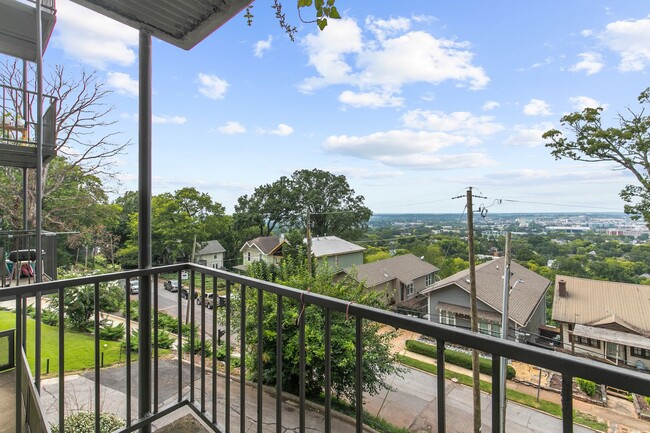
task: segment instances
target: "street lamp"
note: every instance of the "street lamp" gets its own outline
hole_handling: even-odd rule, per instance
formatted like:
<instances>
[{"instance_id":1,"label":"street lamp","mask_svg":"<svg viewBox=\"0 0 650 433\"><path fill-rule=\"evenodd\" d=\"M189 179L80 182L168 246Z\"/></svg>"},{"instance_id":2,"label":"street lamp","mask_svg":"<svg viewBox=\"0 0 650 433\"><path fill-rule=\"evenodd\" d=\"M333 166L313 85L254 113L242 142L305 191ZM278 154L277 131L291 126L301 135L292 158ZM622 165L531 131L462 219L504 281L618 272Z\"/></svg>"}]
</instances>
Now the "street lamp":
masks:
<instances>
[{"instance_id":1,"label":"street lamp","mask_svg":"<svg viewBox=\"0 0 650 433\"><path fill-rule=\"evenodd\" d=\"M509 318L508 310L509 304L509 296L511 291L520 283L524 283L524 279L518 279L511 287L509 286L510 268L509 263L508 263L505 270L504 277L504 289L502 309L501 338L503 339L507 339L507 335ZM501 373L500 382L500 411L501 415L500 420L500 432L505 433L506 401L506 387L507 359L503 355L500 359L500 369Z\"/></svg>"}]
</instances>

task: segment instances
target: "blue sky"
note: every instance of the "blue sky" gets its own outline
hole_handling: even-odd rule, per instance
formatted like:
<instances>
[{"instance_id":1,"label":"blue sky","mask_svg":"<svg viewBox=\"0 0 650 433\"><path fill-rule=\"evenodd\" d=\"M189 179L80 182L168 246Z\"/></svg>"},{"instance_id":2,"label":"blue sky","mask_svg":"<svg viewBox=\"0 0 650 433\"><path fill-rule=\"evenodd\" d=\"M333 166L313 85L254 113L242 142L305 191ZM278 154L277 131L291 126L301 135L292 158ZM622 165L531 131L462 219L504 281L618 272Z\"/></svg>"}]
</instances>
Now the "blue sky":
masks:
<instances>
[{"instance_id":1,"label":"blue sky","mask_svg":"<svg viewBox=\"0 0 650 433\"><path fill-rule=\"evenodd\" d=\"M346 175L350 184L374 212L462 212L463 200L449 200L471 186L488 198L479 202L491 206L495 197L517 201L493 205L492 212L586 211L623 210L617 193L631 178L607 165L556 161L545 147L540 133L558 125L563 114L597 104L606 107L603 117L614 125L618 113L639 109L635 98L650 84L647 73L650 63L650 1L528 1L390 1L336 0L343 19L332 23L322 33L313 25L299 23L291 0L286 0L287 18L300 27L294 43L279 28L268 0L254 3L254 22L250 29L240 14L188 53L158 40L153 43L154 194L191 185L208 193L231 213L238 197L297 169L317 168ZM63 0L57 0L58 22L45 57L45 64L65 63L72 73L93 69L114 93L111 98L121 139L135 142L117 161L123 190L137 189L137 32Z\"/></svg>"}]
</instances>

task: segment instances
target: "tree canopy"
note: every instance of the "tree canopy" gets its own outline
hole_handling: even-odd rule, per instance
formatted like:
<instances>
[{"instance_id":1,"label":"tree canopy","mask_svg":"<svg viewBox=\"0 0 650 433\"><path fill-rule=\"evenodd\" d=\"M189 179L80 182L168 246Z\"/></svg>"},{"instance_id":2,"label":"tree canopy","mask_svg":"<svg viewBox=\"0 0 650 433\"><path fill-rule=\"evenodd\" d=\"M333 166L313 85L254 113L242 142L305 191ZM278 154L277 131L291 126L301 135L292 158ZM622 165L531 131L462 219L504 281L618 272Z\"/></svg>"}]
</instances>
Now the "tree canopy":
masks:
<instances>
[{"instance_id":1,"label":"tree canopy","mask_svg":"<svg viewBox=\"0 0 650 433\"><path fill-rule=\"evenodd\" d=\"M586 108L581 112L569 113L560 119L564 132L556 129L549 130L542 136L549 141L546 145L556 159L566 158L578 161L614 163L618 169L626 170L634 176L638 183L626 185L620 194L625 203L624 210L635 219L642 218L650 228L650 116L646 115L643 108L637 112L630 109L626 115L618 114L618 127L604 127L601 116L603 107ZM650 100L650 87L639 95L638 100L639 104L648 104Z\"/></svg>"},{"instance_id":2,"label":"tree canopy","mask_svg":"<svg viewBox=\"0 0 650 433\"><path fill-rule=\"evenodd\" d=\"M239 198L234 215L236 229L242 229L252 226L258 228L260 236L270 235L273 229L279 225L286 229L298 229L302 230L306 227L308 213L313 236L334 235L353 240L358 238L365 232L372 211L364 205L364 197L355 193L348 183L344 175L335 175L329 172L317 169L307 170L296 170L289 179L284 176L272 183L258 187L251 196L245 195Z\"/></svg>"}]
</instances>

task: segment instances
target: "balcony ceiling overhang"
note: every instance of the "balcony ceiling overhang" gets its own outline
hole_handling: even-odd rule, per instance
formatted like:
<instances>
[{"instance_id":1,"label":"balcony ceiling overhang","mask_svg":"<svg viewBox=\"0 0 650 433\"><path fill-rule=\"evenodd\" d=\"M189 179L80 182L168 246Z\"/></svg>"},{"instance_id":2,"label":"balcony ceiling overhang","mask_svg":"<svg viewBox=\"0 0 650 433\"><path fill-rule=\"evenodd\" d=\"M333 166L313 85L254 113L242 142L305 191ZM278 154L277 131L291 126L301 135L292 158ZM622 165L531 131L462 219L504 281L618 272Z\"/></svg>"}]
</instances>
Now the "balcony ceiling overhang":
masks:
<instances>
[{"instance_id":1,"label":"balcony ceiling overhang","mask_svg":"<svg viewBox=\"0 0 650 433\"><path fill-rule=\"evenodd\" d=\"M74 2L136 29L150 32L152 36L187 50L191 49L247 6L253 1L250 0L95 0L71 0Z\"/></svg>"},{"instance_id":2,"label":"balcony ceiling overhang","mask_svg":"<svg viewBox=\"0 0 650 433\"><path fill-rule=\"evenodd\" d=\"M32 3L26 3L15 0L0 0L0 53L19 58L32 62L36 60L36 19L35 20L36 6ZM44 52L55 24L56 18L53 10L43 6L41 13L42 21L42 41Z\"/></svg>"}]
</instances>

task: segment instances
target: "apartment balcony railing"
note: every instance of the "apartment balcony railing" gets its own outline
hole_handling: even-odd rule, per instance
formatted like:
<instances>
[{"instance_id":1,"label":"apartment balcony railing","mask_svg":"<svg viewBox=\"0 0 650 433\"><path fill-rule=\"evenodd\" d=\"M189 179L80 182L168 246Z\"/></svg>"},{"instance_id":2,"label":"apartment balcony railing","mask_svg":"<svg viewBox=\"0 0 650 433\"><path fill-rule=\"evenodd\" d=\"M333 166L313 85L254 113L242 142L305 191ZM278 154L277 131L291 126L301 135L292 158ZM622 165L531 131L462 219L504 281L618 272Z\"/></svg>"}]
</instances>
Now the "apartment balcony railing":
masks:
<instances>
[{"instance_id":1,"label":"apartment balcony railing","mask_svg":"<svg viewBox=\"0 0 650 433\"><path fill-rule=\"evenodd\" d=\"M14 299L16 307L16 344L35 344L35 370L33 379L26 375L24 362L16 362L16 407L33 412L25 414L21 409L16 410L16 432L25 431L20 428L26 420L38 419L39 405L34 393L41 381L42 362L39 324L44 297L54 293L62 300L66 291L85 285L93 286L95 305L99 305L100 285L109 281L125 280L124 294L126 305L126 347L130 347L131 331L135 325L130 313L130 280L138 276L141 301L151 300L153 311L151 335L144 335L144 341L152 341L151 377L138 378L135 396L132 391L132 354L126 350L124 416L126 426L118 432L130 432L143 428L182 407L188 407L216 432L263 431L263 421L272 418L277 432L282 432L282 377L276 377L275 414L264 413L262 401L265 397L262 386L253 386L253 397L245 380L233 381L230 351L233 341L239 346L241 359L240 378L246 378L246 357L255 352L254 364L260 372L264 364L261 346L264 320L262 309L248 313L257 316L257 349L253 351L246 339L246 297L256 297L259 306L265 297L277 298L276 325L276 372L282 373L283 333L285 328L283 304L294 303L320 308L324 313L324 432L332 432L332 348L339 343L330 339L332 314L343 314L355 324L356 357L354 378L356 391L354 399L356 431L363 431L363 352L361 346L364 321L371 321L424 335L437 342L437 377L445 377L445 347L451 344L479 350L492 355L492 372L494 385L500 381L499 357L505 357L562 373L562 426L564 432L573 432L572 393L572 379L579 377L640 394L647 394L650 387L650 375L545 350L377 309L193 264L179 264L167 266L0 289L0 300ZM191 347L200 341L205 346L207 333L212 335L212 357L191 357L188 382L184 383L181 320L178 325L178 368L173 402L161 403L158 342L159 317L158 313L159 283L162 274L176 274L180 288L182 272L189 272L189 292L196 290L200 299L205 299L206 288L217 288L219 281L225 281L225 303L223 307L226 351L224 389L220 389L224 406L217 407L217 363L215 358L218 329L216 314L207 322L205 303L196 311L196 303L190 302L190 325L201 327L198 336L189 336ZM64 415L70 411L66 406L65 355L68 349L64 334L64 306L62 301L58 308L58 424L61 432L64 427ZM94 329L94 390L93 394L96 431L99 431L100 397L103 371L101 367L100 326L103 314L95 308L93 319ZM304 432L306 407L305 386L306 356L304 315L299 315L296 325L300 336L298 409L300 420L300 431ZM35 297L36 315L35 342L26 342L23 316L26 298ZM447 429L445 380L437 380L437 431L443 432ZM497 432L500 420L499 405L499 386L492 388L491 430ZM132 405L139 395L151 395L152 406L138 416L132 416ZM237 406L238 423L233 422L233 404L248 400L256 401L255 414L246 414L246 404ZM181 290L175 293L177 318L183 317ZM46 423L31 421L31 432L44 431ZM35 387L30 389L24 382L33 380ZM233 312L238 309L240 313L233 321ZM149 286L151 297L143 296ZM246 424L252 419L255 429Z\"/></svg>"},{"instance_id":2,"label":"apartment balcony railing","mask_svg":"<svg viewBox=\"0 0 650 433\"><path fill-rule=\"evenodd\" d=\"M37 124L37 118L35 100L36 96L35 92L0 84L0 165L27 168L36 168ZM43 129L43 158L45 163L55 155L56 135L55 129L56 125L56 98L44 94L43 99L44 112L42 125Z\"/></svg>"}]
</instances>

